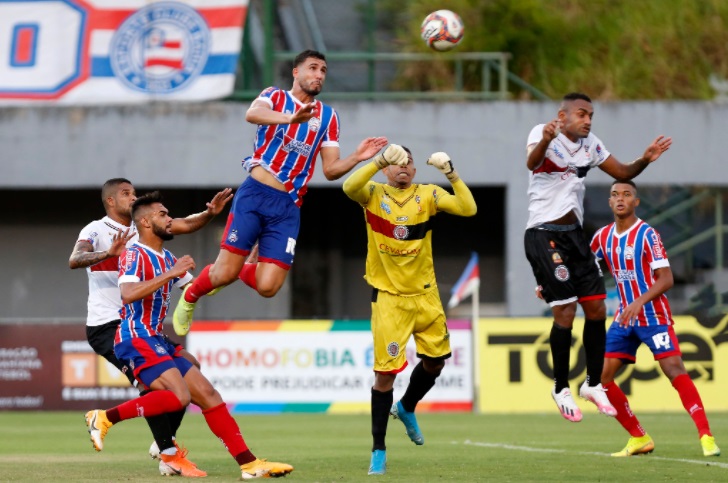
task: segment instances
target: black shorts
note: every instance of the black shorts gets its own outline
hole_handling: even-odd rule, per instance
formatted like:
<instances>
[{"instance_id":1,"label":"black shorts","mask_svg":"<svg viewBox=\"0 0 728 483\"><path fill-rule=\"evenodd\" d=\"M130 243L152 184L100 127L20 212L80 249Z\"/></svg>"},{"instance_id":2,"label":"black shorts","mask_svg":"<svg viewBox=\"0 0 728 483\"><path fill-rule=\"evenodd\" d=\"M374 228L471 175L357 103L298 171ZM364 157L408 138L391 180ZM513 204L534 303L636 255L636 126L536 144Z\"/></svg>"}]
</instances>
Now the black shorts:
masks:
<instances>
[{"instance_id":1,"label":"black shorts","mask_svg":"<svg viewBox=\"0 0 728 483\"><path fill-rule=\"evenodd\" d=\"M579 225L541 225L541 227L527 229L524 237L525 251L537 282L542 288L542 297L551 306L568 304L572 302L606 298L606 291L601 270L590 248L590 242Z\"/></svg>"},{"instance_id":2,"label":"black shorts","mask_svg":"<svg viewBox=\"0 0 728 483\"><path fill-rule=\"evenodd\" d=\"M114 352L114 342L117 329L121 321L119 319L97 326L86 326L86 332L88 343L97 354L103 357L112 364L127 377L132 385L137 385L132 369L118 359ZM175 347L180 345L168 339Z\"/></svg>"}]
</instances>

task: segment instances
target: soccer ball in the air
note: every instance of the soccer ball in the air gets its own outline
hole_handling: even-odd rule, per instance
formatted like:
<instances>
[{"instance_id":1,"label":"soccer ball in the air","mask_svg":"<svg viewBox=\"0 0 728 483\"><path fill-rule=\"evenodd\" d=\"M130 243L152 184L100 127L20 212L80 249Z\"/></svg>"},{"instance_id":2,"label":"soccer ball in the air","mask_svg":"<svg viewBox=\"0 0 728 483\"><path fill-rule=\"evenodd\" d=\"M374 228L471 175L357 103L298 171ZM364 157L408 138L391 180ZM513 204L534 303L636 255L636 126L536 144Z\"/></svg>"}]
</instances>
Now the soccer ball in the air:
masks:
<instances>
[{"instance_id":1,"label":"soccer ball in the air","mask_svg":"<svg viewBox=\"0 0 728 483\"><path fill-rule=\"evenodd\" d=\"M437 51L447 51L452 49L462 40L464 32L464 26L459 16L455 13L449 10L438 10L429 14L424 20L421 26L421 36L428 46Z\"/></svg>"}]
</instances>

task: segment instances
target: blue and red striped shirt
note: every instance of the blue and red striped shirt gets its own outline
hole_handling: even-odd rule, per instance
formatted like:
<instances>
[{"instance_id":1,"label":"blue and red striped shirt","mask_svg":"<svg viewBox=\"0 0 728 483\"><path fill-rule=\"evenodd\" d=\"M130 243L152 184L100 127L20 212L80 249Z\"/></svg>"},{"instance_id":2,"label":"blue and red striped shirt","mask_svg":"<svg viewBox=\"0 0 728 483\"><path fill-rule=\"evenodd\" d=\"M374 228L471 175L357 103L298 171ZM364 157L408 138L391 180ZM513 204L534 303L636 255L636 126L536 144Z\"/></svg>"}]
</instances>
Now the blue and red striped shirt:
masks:
<instances>
[{"instance_id":1,"label":"blue and red striped shirt","mask_svg":"<svg viewBox=\"0 0 728 483\"><path fill-rule=\"evenodd\" d=\"M639 218L636 223L626 231L618 234L615 223L611 223L596 232L591 242L591 249L597 259L603 259L611 272L617 284L620 306L615 316L615 320L630 303L649 290L655 281L654 270L669 266L667 255L659 235L656 230ZM667 296L663 294L644 305L635 326L672 325L673 321L670 307Z\"/></svg>"},{"instance_id":2,"label":"blue and red striped shirt","mask_svg":"<svg viewBox=\"0 0 728 483\"><path fill-rule=\"evenodd\" d=\"M339 147L339 117L334 109L316 99L315 115L306 123L258 125L254 146L254 154L243 160L243 167L250 172L255 166L261 166L275 176L285 187L297 206L301 206L303 197L307 190L307 185L314 171L316 159L322 147ZM289 92L272 86L262 91L257 99L267 103L275 111L292 114L304 105Z\"/></svg>"},{"instance_id":3,"label":"blue and red striped shirt","mask_svg":"<svg viewBox=\"0 0 728 483\"><path fill-rule=\"evenodd\" d=\"M120 310L121 323L116 333L115 344L137 337L151 337L162 334L164 320L169 309L172 286L183 287L192 279L192 275L187 272L184 276L175 278L169 281L150 295L141 299L124 305ZM130 246L119 257L119 286L123 283L146 281L150 280L172 268L177 260L171 252L165 249L160 253L138 242Z\"/></svg>"}]
</instances>

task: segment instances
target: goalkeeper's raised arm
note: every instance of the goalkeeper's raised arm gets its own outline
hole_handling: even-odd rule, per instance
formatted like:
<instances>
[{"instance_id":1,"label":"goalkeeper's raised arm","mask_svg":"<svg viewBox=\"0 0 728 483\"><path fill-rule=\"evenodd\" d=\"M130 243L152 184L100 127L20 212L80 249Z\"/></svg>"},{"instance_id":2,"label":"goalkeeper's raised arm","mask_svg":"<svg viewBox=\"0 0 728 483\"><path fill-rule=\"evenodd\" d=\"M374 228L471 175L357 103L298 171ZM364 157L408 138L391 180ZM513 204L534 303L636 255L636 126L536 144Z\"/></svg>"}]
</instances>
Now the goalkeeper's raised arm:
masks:
<instances>
[{"instance_id":1,"label":"goalkeeper's raised arm","mask_svg":"<svg viewBox=\"0 0 728 483\"><path fill-rule=\"evenodd\" d=\"M462 216L474 216L477 211L477 207L473 195L465 183L460 178L454 167L451 158L444 152L436 152L431 155L426 164L433 166L443 173L451 183L455 194L451 195L446 192L438 196L437 203L438 211L443 211L452 214Z\"/></svg>"}]
</instances>

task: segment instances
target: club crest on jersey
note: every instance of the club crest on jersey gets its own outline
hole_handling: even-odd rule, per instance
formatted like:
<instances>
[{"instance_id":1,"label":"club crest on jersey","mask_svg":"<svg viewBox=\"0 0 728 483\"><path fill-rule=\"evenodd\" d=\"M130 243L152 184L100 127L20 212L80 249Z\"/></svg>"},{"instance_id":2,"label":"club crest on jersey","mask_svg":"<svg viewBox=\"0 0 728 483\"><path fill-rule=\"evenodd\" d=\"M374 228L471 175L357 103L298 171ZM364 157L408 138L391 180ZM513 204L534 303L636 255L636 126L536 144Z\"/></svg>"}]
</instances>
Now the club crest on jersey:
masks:
<instances>
[{"instance_id":1,"label":"club crest on jersey","mask_svg":"<svg viewBox=\"0 0 728 483\"><path fill-rule=\"evenodd\" d=\"M570 274L568 268L564 265L560 265L555 268L554 275L556 279L562 282L568 281L570 277Z\"/></svg>"},{"instance_id":2,"label":"club crest on jersey","mask_svg":"<svg viewBox=\"0 0 728 483\"><path fill-rule=\"evenodd\" d=\"M559 253L558 252L554 252L552 255L552 259L555 264L559 264L563 263L563 261Z\"/></svg>"},{"instance_id":3,"label":"club crest on jersey","mask_svg":"<svg viewBox=\"0 0 728 483\"><path fill-rule=\"evenodd\" d=\"M229 235L227 239L229 243L235 243L238 239L237 230L232 230Z\"/></svg>"},{"instance_id":4,"label":"club crest on jersey","mask_svg":"<svg viewBox=\"0 0 728 483\"><path fill-rule=\"evenodd\" d=\"M626 260L632 260L634 257L634 253L635 251L633 246L629 245L625 247L625 250L624 255Z\"/></svg>"},{"instance_id":5,"label":"club crest on jersey","mask_svg":"<svg viewBox=\"0 0 728 483\"><path fill-rule=\"evenodd\" d=\"M391 357L395 357L399 355L400 349L400 345L396 342L392 342L388 344L387 348L387 352Z\"/></svg>"},{"instance_id":6,"label":"club crest on jersey","mask_svg":"<svg viewBox=\"0 0 728 483\"><path fill-rule=\"evenodd\" d=\"M380 204L380 208L388 214L391 214L391 209L388 204L383 201Z\"/></svg>"},{"instance_id":7,"label":"club crest on jersey","mask_svg":"<svg viewBox=\"0 0 728 483\"><path fill-rule=\"evenodd\" d=\"M116 78L129 87L139 91L150 93L168 94L185 88L200 75L207 62L211 45L210 30L204 18L194 9L179 2L155 2L138 10L127 18L115 32L111 42L110 53L111 66Z\"/></svg>"},{"instance_id":8,"label":"club crest on jersey","mask_svg":"<svg viewBox=\"0 0 728 483\"><path fill-rule=\"evenodd\" d=\"M407 238L409 234L409 228L405 225L396 225L393 230L393 235L395 239L402 240L407 239Z\"/></svg>"},{"instance_id":9,"label":"club crest on jersey","mask_svg":"<svg viewBox=\"0 0 728 483\"><path fill-rule=\"evenodd\" d=\"M321 120L320 119L316 117L312 117L308 122L308 126L309 130L313 132L317 132L320 128L321 124Z\"/></svg>"}]
</instances>

